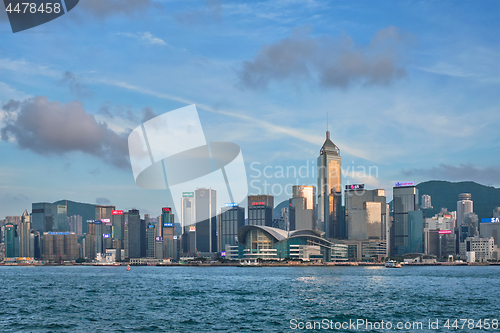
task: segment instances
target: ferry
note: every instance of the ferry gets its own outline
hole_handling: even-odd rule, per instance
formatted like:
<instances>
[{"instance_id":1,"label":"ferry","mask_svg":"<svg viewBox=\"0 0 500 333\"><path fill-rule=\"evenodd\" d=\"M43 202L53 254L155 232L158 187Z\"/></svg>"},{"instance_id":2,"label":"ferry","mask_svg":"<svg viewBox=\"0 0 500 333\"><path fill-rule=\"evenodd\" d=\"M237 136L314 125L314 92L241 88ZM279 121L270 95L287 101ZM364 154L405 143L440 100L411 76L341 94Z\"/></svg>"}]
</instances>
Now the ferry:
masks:
<instances>
[{"instance_id":1,"label":"ferry","mask_svg":"<svg viewBox=\"0 0 500 333\"><path fill-rule=\"evenodd\" d=\"M400 268L402 267L401 263L397 262L393 260L385 262L385 267L388 268Z\"/></svg>"}]
</instances>

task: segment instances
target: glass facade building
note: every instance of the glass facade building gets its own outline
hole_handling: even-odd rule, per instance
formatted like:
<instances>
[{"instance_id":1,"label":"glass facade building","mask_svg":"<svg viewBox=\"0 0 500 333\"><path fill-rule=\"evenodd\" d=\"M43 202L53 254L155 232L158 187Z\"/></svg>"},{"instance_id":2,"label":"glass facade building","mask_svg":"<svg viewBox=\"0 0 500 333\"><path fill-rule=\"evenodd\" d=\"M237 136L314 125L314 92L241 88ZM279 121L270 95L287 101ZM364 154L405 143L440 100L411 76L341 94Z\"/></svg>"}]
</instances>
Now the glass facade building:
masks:
<instances>
[{"instance_id":1,"label":"glass facade building","mask_svg":"<svg viewBox=\"0 0 500 333\"><path fill-rule=\"evenodd\" d=\"M290 230L302 230L300 229L312 230L316 229L316 188L312 186L297 185L292 188L293 195L291 199L289 199L289 216Z\"/></svg>"},{"instance_id":2,"label":"glass facade building","mask_svg":"<svg viewBox=\"0 0 500 333\"><path fill-rule=\"evenodd\" d=\"M273 222L274 214L274 197L270 195L256 195L252 196L248 196L248 225L255 225L266 226L271 227Z\"/></svg>"},{"instance_id":3,"label":"glass facade building","mask_svg":"<svg viewBox=\"0 0 500 333\"><path fill-rule=\"evenodd\" d=\"M318 227L324 232L326 238L344 238L345 234L345 229L343 223L341 205L341 176L341 161L340 150L330 139L330 132L326 131L326 140L320 150L320 155L317 160L318 174Z\"/></svg>"},{"instance_id":4,"label":"glass facade building","mask_svg":"<svg viewBox=\"0 0 500 333\"><path fill-rule=\"evenodd\" d=\"M212 253L217 252L217 222L216 211L217 207L216 192L214 189L200 188L195 190L195 234L196 252Z\"/></svg>"},{"instance_id":5,"label":"glass facade building","mask_svg":"<svg viewBox=\"0 0 500 333\"><path fill-rule=\"evenodd\" d=\"M42 233L48 231L52 231L53 219L52 204L44 202L45 203L32 203L32 228L37 231Z\"/></svg>"},{"instance_id":6,"label":"glass facade building","mask_svg":"<svg viewBox=\"0 0 500 333\"><path fill-rule=\"evenodd\" d=\"M333 261L346 261L348 248L347 245L331 242L321 237L323 233L319 231L311 230L298 230L289 232L279 229L270 227L247 225L240 229L238 236L240 243L243 247L243 259L281 260L287 259L315 260L328 262Z\"/></svg>"},{"instance_id":7,"label":"glass facade building","mask_svg":"<svg viewBox=\"0 0 500 333\"><path fill-rule=\"evenodd\" d=\"M418 210L418 199L419 201L418 188L415 186L398 186L393 188L393 223L391 227L391 243L390 247L392 256L399 256L405 253L409 253L410 246L409 241L410 226L409 223L409 212ZM422 222L422 234L423 232L423 220Z\"/></svg>"},{"instance_id":8,"label":"glass facade building","mask_svg":"<svg viewBox=\"0 0 500 333\"><path fill-rule=\"evenodd\" d=\"M139 210L133 209L128 211L128 225L127 223L128 231L128 258L141 258L141 221L140 217Z\"/></svg>"},{"instance_id":9,"label":"glass facade building","mask_svg":"<svg viewBox=\"0 0 500 333\"><path fill-rule=\"evenodd\" d=\"M218 252L225 251L226 245L232 246L238 244L238 230L245 225L245 209L242 207L223 207L221 212L218 216L218 239L219 243L218 248Z\"/></svg>"}]
</instances>

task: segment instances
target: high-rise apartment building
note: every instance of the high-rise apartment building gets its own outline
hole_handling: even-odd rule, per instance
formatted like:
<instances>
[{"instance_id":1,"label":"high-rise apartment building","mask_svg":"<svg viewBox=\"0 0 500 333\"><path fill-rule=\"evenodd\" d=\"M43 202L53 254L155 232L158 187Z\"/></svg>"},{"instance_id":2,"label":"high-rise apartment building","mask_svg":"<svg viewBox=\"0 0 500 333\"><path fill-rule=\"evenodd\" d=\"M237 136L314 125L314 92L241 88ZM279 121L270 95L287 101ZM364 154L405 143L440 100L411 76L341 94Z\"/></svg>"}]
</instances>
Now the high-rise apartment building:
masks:
<instances>
[{"instance_id":1,"label":"high-rise apartment building","mask_svg":"<svg viewBox=\"0 0 500 333\"><path fill-rule=\"evenodd\" d=\"M274 212L274 197L270 195L248 195L248 225L256 225L272 227Z\"/></svg>"},{"instance_id":2,"label":"high-rise apartment building","mask_svg":"<svg viewBox=\"0 0 500 333\"><path fill-rule=\"evenodd\" d=\"M316 230L316 189L314 186L296 185L298 186L293 186L292 191L293 194L291 199L289 199L289 216L290 230Z\"/></svg>"},{"instance_id":3,"label":"high-rise apartment building","mask_svg":"<svg viewBox=\"0 0 500 333\"><path fill-rule=\"evenodd\" d=\"M342 238L346 235L342 221L341 196L341 161L340 150L330 139L330 133L327 129L326 135L326 139L320 151L320 155L317 160L318 176L318 225L321 230L325 232L325 238Z\"/></svg>"}]
</instances>

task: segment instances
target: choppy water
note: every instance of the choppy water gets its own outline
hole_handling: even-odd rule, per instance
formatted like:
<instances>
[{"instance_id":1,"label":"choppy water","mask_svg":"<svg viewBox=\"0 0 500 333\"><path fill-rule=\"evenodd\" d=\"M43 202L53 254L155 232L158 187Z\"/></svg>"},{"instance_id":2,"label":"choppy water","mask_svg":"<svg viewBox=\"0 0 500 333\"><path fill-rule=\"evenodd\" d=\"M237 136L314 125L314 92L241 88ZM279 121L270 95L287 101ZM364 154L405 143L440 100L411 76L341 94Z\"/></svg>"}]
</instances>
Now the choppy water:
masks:
<instances>
[{"instance_id":1,"label":"choppy water","mask_svg":"<svg viewBox=\"0 0 500 333\"><path fill-rule=\"evenodd\" d=\"M463 332L469 329L447 329L442 326L446 319L464 318L473 320L500 318L500 267L404 267L400 269L387 269L383 267L247 267L133 267L129 273L122 267L95 267L70 266L66 267L0 267L0 332L129 332L140 331L165 332L303 332L316 330L299 329L299 323L329 321L333 323L361 319L373 322L423 322L422 329L391 329L398 332ZM359 332L364 326L358 329L330 327L315 331ZM428 330L428 319L440 319L439 329ZM388 332L392 330L372 329L371 332Z\"/></svg>"}]
</instances>

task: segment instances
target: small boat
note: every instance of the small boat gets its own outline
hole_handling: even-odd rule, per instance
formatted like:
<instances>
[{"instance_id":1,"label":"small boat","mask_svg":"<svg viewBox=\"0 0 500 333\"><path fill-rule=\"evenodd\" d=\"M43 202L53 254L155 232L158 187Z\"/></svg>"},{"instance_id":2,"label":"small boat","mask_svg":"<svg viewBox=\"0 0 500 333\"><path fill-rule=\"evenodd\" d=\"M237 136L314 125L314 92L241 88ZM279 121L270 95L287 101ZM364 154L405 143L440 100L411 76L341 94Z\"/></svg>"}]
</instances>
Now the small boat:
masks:
<instances>
[{"instance_id":1,"label":"small boat","mask_svg":"<svg viewBox=\"0 0 500 333\"><path fill-rule=\"evenodd\" d=\"M401 263L397 262L393 260L385 262L385 267L388 268L400 268L402 267Z\"/></svg>"},{"instance_id":2,"label":"small boat","mask_svg":"<svg viewBox=\"0 0 500 333\"><path fill-rule=\"evenodd\" d=\"M128 263L126 270L129 271L131 270L131 268L129 264Z\"/></svg>"}]
</instances>

